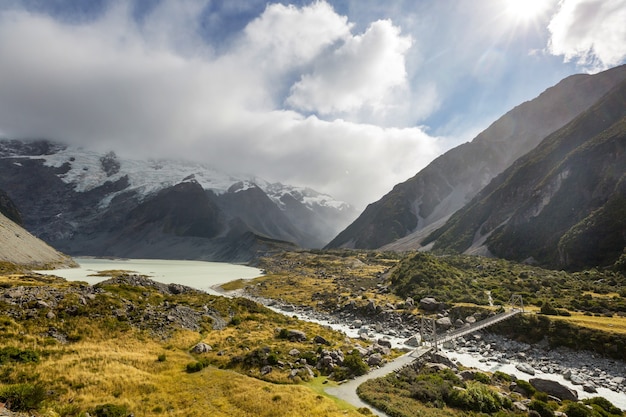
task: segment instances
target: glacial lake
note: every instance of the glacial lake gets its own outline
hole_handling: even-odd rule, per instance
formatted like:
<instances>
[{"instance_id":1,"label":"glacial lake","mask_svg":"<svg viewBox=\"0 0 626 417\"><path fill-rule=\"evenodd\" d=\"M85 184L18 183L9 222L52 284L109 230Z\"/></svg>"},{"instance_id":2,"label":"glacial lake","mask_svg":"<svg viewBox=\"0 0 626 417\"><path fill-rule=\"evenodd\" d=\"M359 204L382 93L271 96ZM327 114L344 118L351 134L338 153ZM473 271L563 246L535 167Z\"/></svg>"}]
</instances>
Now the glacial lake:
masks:
<instances>
[{"instance_id":1,"label":"glacial lake","mask_svg":"<svg viewBox=\"0 0 626 417\"><path fill-rule=\"evenodd\" d=\"M147 276L151 279L165 284L176 283L199 289L214 295L220 295L212 287L238 279L250 279L263 275L262 270L242 265L214 262L182 260L130 259L117 259L83 258L73 258L79 264L79 268L72 268L41 271L35 271L42 274L59 276L71 281L84 281L92 285L110 278L105 276L94 276L98 271L115 270L124 270Z\"/></svg>"}]
</instances>

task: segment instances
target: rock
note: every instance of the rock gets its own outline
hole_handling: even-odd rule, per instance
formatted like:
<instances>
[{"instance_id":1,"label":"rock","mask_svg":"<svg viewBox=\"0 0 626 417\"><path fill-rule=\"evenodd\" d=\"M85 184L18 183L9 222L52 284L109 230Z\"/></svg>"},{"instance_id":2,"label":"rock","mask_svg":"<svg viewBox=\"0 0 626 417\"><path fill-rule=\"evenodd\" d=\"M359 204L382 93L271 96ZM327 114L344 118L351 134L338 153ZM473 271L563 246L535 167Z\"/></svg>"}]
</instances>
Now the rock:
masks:
<instances>
[{"instance_id":1,"label":"rock","mask_svg":"<svg viewBox=\"0 0 626 417\"><path fill-rule=\"evenodd\" d=\"M561 400L578 401L578 396L577 392L555 381L545 379L537 378L532 378L528 381L535 389L556 397Z\"/></svg>"},{"instance_id":2,"label":"rock","mask_svg":"<svg viewBox=\"0 0 626 417\"><path fill-rule=\"evenodd\" d=\"M260 369L261 375L266 375L272 372L273 369L272 366L268 365L264 366Z\"/></svg>"},{"instance_id":3,"label":"rock","mask_svg":"<svg viewBox=\"0 0 626 417\"><path fill-rule=\"evenodd\" d=\"M513 406L514 410L524 413L528 411L528 407L522 402L518 401L514 402L513 401Z\"/></svg>"},{"instance_id":4,"label":"rock","mask_svg":"<svg viewBox=\"0 0 626 417\"><path fill-rule=\"evenodd\" d=\"M54 312L50 311L46 314L46 318L49 319L54 319L56 316Z\"/></svg>"},{"instance_id":5,"label":"rock","mask_svg":"<svg viewBox=\"0 0 626 417\"><path fill-rule=\"evenodd\" d=\"M293 330L288 330L288 335L287 337L289 341L294 342L302 342L307 340L307 337L305 333L299 330L295 330L291 329Z\"/></svg>"},{"instance_id":6,"label":"rock","mask_svg":"<svg viewBox=\"0 0 626 417\"><path fill-rule=\"evenodd\" d=\"M384 339L378 339L377 344L378 342L378 345L391 349L392 346L391 341Z\"/></svg>"},{"instance_id":7,"label":"rock","mask_svg":"<svg viewBox=\"0 0 626 417\"><path fill-rule=\"evenodd\" d=\"M442 317L444 318L437 319L436 322L436 326L439 328L446 330L452 327L452 323L449 317Z\"/></svg>"},{"instance_id":8,"label":"rock","mask_svg":"<svg viewBox=\"0 0 626 417\"><path fill-rule=\"evenodd\" d=\"M380 353L376 353L368 357L367 364L370 366L377 366L381 364L382 362L382 356Z\"/></svg>"},{"instance_id":9,"label":"rock","mask_svg":"<svg viewBox=\"0 0 626 417\"><path fill-rule=\"evenodd\" d=\"M42 300L36 302L36 308L41 309L45 308L49 308L50 306L49 304L44 301L40 301Z\"/></svg>"},{"instance_id":10,"label":"rock","mask_svg":"<svg viewBox=\"0 0 626 417\"><path fill-rule=\"evenodd\" d=\"M469 324L474 324L476 322L476 318L473 316L468 316L467 318L466 316L465 322Z\"/></svg>"},{"instance_id":11,"label":"rock","mask_svg":"<svg viewBox=\"0 0 626 417\"><path fill-rule=\"evenodd\" d=\"M301 352L297 349L293 348L295 349L292 349L287 353L291 356L297 357L301 355L300 354Z\"/></svg>"},{"instance_id":12,"label":"rock","mask_svg":"<svg viewBox=\"0 0 626 417\"><path fill-rule=\"evenodd\" d=\"M405 301L405 306L408 308L413 308L415 304L414 301L414 299L410 297L406 297L408 298Z\"/></svg>"},{"instance_id":13,"label":"rock","mask_svg":"<svg viewBox=\"0 0 626 417\"><path fill-rule=\"evenodd\" d=\"M330 345L330 342L325 339L324 337L317 335L314 338L314 342L318 344L329 345Z\"/></svg>"},{"instance_id":14,"label":"rock","mask_svg":"<svg viewBox=\"0 0 626 417\"><path fill-rule=\"evenodd\" d=\"M440 363L438 363L428 362L424 364L424 367L438 371L442 371L448 369L450 369L450 367L444 364Z\"/></svg>"},{"instance_id":15,"label":"rock","mask_svg":"<svg viewBox=\"0 0 626 417\"><path fill-rule=\"evenodd\" d=\"M586 382L583 376L576 374L572 374L570 377L570 381L575 385L582 385Z\"/></svg>"},{"instance_id":16,"label":"rock","mask_svg":"<svg viewBox=\"0 0 626 417\"><path fill-rule=\"evenodd\" d=\"M592 393L597 393L597 390L594 384L590 382L587 382L583 384L583 389L585 392Z\"/></svg>"},{"instance_id":17,"label":"rock","mask_svg":"<svg viewBox=\"0 0 626 417\"><path fill-rule=\"evenodd\" d=\"M535 371L533 367L525 363L518 363L515 368L522 372L526 373L530 375L535 375Z\"/></svg>"},{"instance_id":18,"label":"rock","mask_svg":"<svg viewBox=\"0 0 626 417\"><path fill-rule=\"evenodd\" d=\"M408 339L404 342L407 346L415 347L419 347L421 344L421 335L418 334L418 335L413 336Z\"/></svg>"},{"instance_id":19,"label":"rock","mask_svg":"<svg viewBox=\"0 0 626 417\"><path fill-rule=\"evenodd\" d=\"M439 303L435 298L429 297L427 297L420 300L420 308L427 311L436 311L440 309L441 303Z\"/></svg>"},{"instance_id":20,"label":"rock","mask_svg":"<svg viewBox=\"0 0 626 417\"><path fill-rule=\"evenodd\" d=\"M195 353L199 354L208 352L212 351L212 347L205 343L201 342L197 344L192 348L192 352Z\"/></svg>"},{"instance_id":21,"label":"rock","mask_svg":"<svg viewBox=\"0 0 626 417\"><path fill-rule=\"evenodd\" d=\"M467 369L469 370L464 370L459 373L459 376L464 380L473 380L477 371L475 370Z\"/></svg>"}]
</instances>

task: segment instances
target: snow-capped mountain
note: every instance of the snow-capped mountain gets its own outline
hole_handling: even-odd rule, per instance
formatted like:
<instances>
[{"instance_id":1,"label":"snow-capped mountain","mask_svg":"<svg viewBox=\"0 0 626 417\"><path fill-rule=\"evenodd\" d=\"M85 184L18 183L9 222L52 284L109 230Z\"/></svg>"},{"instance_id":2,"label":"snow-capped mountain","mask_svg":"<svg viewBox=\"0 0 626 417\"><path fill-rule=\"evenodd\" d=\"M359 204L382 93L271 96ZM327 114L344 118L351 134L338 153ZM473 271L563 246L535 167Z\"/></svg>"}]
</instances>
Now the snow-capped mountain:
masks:
<instances>
[{"instance_id":1,"label":"snow-capped mountain","mask_svg":"<svg viewBox=\"0 0 626 417\"><path fill-rule=\"evenodd\" d=\"M225 174L201 163L172 160L147 160L120 158L114 152L103 153L45 141L2 140L0 144L0 188L4 188L21 210L27 228L53 245L71 254L81 253L94 255L113 254L120 256L130 256L111 247L123 247L118 239L133 241L133 234L127 223L140 207L151 207L150 222L156 224L155 212L181 226L184 221L171 217L178 215L186 216L185 221L194 222L189 213L175 209L163 197L169 190L194 196L193 204L208 204L204 213L198 212L193 215L213 224L211 228L215 233L203 237L207 239L227 239L231 244L235 239L232 233L251 233L259 238L286 241L304 247L320 247L358 215L350 205L308 188L272 183L253 176ZM141 252L141 256L183 256L169 253L166 247L158 249L159 253ZM198 234L187 227L181 227L172 235L180 239L180 230L185 230L184 234ZM192 256L207 259L225 258L210 255L217 250L213 248L206 254ZM169 227L165 224L158 224L160 234ZM174 211L163 212L165 205ZM179 193L175 197L185 201ZM140 228L148 227L145 221Z\"/></svg>"}]
</instances>

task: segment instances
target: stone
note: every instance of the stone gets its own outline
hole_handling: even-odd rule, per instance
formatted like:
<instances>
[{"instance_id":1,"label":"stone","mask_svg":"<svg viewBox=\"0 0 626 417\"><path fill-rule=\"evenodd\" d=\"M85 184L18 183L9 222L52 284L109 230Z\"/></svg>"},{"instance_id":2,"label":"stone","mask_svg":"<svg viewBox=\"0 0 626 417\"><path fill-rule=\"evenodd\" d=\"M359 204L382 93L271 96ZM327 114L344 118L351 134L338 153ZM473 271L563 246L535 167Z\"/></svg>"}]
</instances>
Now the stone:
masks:
<instances>
[{"instance_id":1,"label":"stone","mask_svg":"<svg viewBox=\"0 0 626 417\"><path fill-rule=\"evenodd\" d=\"M393 347L392 346L391 341L390 341L386 339L378 339L377 343L379 344L377 345L383 346L389 348Z\"/></svg>"},{"instance_id":2,"label":"stone","mask_svg":"<svg viewBox=\"0 0 626 417\"><path fill-rule=\"evenodd\" d=\"M592 393L597 393L597 390L594 384L590 382L587 382L583 384L583 389L585 392Z\"/></svg>"},{"instance_id":3,"label":"stone","mask_svg":"<svg viewBox=\"0 0 626 417\"><path fill-rule=\"evenodd\" d=\"M264 366L260 369L261 375L266 375L272 372L273 369L272 366L268 365Z\"/></svg>"},{"instance_id":4,"label":"stone","mask_svg":"<svg viewBox=\"0 0 626 417\"><path fill-rule=\"evenodd\" d=\"M330 345L330 342L325 339L324 337L317 335L314 338L314 342L318 344L329 345Z\"/></svg>"},{"instance_id":5,"label":"stone","mask_svg":"<svg viewBox=\"0 0 626 417\"><path fill-rule=\"evenodd\" d=\"M382 356L380 353L376 353L368 357L367 364L370 366L377 366L381 364L382 362Z\"/></svg>"},{"instance_id":6,"label":"stone","mask_svg":"<svg viewBox=\"0 0 626 417\"><path fill-rule=\"evenodd\" d=\"M56 316L54 312L50 311L46 314L46 318L49 319L54 319Z\"/></svg>"},{"instance_id":7,"label":"stone","mask_svg":"<svg viewBox=\"0 0 626 417\"><path fill-rule=\"evenodd\" d=\"M441 303L439 303L435 298L429 297L427 297L420 300L420 308L427 311L435 311L439 310Z\"/></svg>"},{"instance_id":8,"label":"stone","mask_svg":"<svg viewBox=\"0 0 626 417\"><path fill-rule=\"evenodd\" d=\"M559 383L559 382L546 379L538 378L532 378L528 381L533 387L539 391L541 391L558 398L561 400L578 401L578 395L576 391L569 388Z\"/></svg>"},{"instance_id":9,"label":"stone","mask_svg":"<svg viewBox=\"0 0 626 417\"><path fill-rule=\"evenodd\" d=\"M535 375L535 371L533 367L528 364L524 363L518 363L515 368L522 372L526 373L530 375Z\"/></svg>"},{"instance_id":10,"label":"stone","mask_svg":"<svg viewBox=\"0 0 626 417\"><path fill-rule=\"evenodd\" d=\"M192 348L192 352L195 353L199 354L208 352L212 351L212 347L205 343L201 342L197 344Z\"/></svg>"},{"instance_id":11,"label":"stone","mask_svg":"<svg viewBox=\"0 0 626 417\"><path fill-rule=\"evenodd\" d=\"M418 334L411 337L404 342L405 345L413 347L419 347L421 344L421 335Z\"/></svg>"},{"instance_id":12,"label":"stone","mask_svg":"<svg viewBox=\"0 0 626 417\"><path fill-rule=\"evenodd\" d=\"M292 349L287 353L291 356L297 357L300 356L300 352L299 350L294 348L295 349Z\"/></svg>"},{"instance_id":13,"label":"stone","mask_svg":"<svg viewBox=\"0 0 626 417\"><path fill-rule=\"evenodd\" d=\"M449 317L444 317L436 320L436 324L437 328L440 328L446 330L452 327L452 323Z\"/></svg>"},{"instance_id":14,"label":"stone","mask_svg":"<svg viewBox=\"0 0 626 417\"><path fill-rule=\"evenodd\" d=\"M288 335L287 337L289 341L294 342L302 342L307 340L307 336L305 335L307 334L302 331L298 330L291 329L293 330L288 330Z\"/></svg>"}]
</instances>

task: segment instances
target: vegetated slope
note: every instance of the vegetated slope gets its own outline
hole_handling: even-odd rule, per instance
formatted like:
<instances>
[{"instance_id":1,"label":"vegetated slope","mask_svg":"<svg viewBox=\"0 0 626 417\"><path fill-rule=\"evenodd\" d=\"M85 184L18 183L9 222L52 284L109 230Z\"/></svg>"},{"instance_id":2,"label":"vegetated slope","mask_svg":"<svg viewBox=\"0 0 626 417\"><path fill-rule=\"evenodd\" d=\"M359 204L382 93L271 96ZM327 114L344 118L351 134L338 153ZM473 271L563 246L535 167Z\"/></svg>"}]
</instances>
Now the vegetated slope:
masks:
<instances>
[{"instance_id":1,"label":"vegetated slope","mask_svg":"<svg viewBox=\"0 0 626 417\"><path fill-rule=\"evenodd\" d=\"M149 160L145 161L120 158L113 152L99 153L45 141L6 141L0 141L0 185L21 208L24 226L33 233L64 252L74 255L121 256L139 255L152 258L158 257L228 261L246 261L266 252L268 247L320 247L356 216L351 206L310 189L267 182L258 178L242 179L218 172L204 165L185 161Z\"/></svg>"},{"instance_id":2,"label":"vegetated slope","mask_svg":"<svg viewBox=\"0 0 626 417\"><path fill-rule=\"evenodd\" d=\"M39 268L70 266L75 264L70 258L54 249L39 239L35 237L12 220L5 216L3 213L16 211L14 204L7 198L5 193L0 190L0 262L5 262L34 269Z\"/></svg>"},{"instance_id":3,"label":"vegetated slope","mask_svg":"<svg viewBox=\"0 0 626 417\"><path fill-rule=\"evenodd\" d=\"M531 260L550 267L579 268L610 265L617 261L626 246L626 82L623 82L576 119L549 136L535 149L517 161L488 185L466 206L451 217L445 225L429 236L425 242L436 241L433 248L464 252L484 245L492 255L518 261Z\"/></svg>"},{"instance_id":4,"label":"vegetated slope","mask_svg":"<svg viewBox=\"0 0 626 417\"><path fill-rule=\"evenodd\" d=\"M248 299L215 296L180 285L159 283L137 275L121 275L93 286L52 277L28 274L23 276L0 277L0 309L4 334L7 341L0 349L0 394L13 393L6 406L14 411L29 411L28 415L159 416L300 416L357 417L359 413L297 383L323 371L313 367L328 350L349 358L355 344L346 341L345 335L318 324L305 322L272 311ZM105 405L115 411L102 411Z\"/></svg>"},{"instance_id":5,"label":"vegetated slope","mask_svg":"<svg viewBox=\"0 0 626 417\"><path fill-rule=\"evenodd\" d=\"M441 225L453 213L467 203L498 174L508 167L517 159L535 147L548 135L569 122L592 105L609 90L626 78L626 65L594 75L577 75L566 78L537 97L514 108L495 122L472 141L456 147L436 159L412 178L400 184L378 201L369 205L359 217L328 244L327 248L345 247L350 248L373 249L396 242L386 248L397 250L406 250L420 247L421 239L427 235L427 231Z\"/></svg>"}]
</instances>

